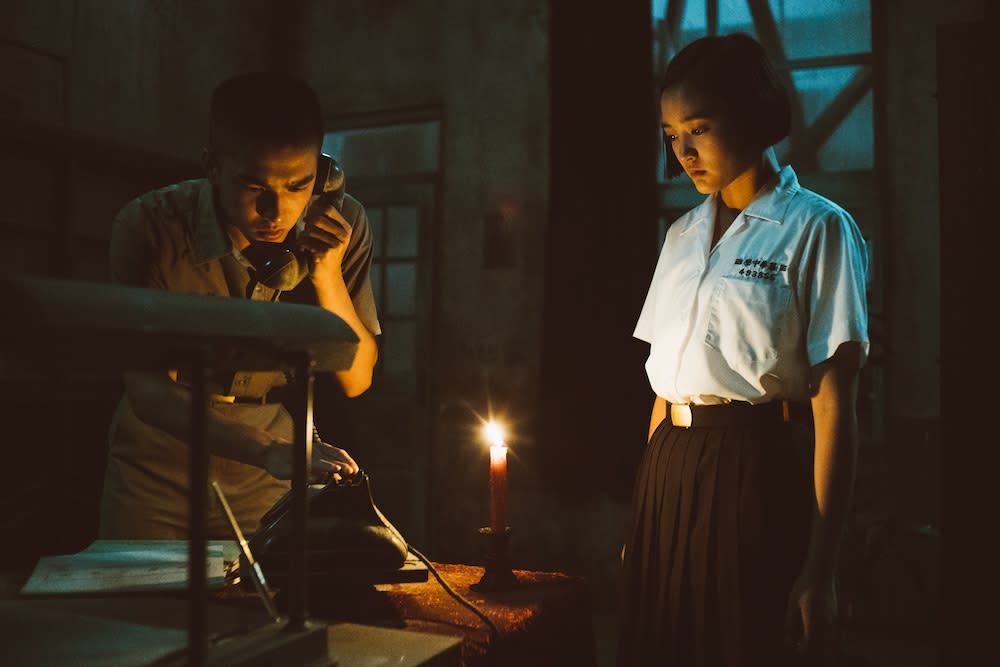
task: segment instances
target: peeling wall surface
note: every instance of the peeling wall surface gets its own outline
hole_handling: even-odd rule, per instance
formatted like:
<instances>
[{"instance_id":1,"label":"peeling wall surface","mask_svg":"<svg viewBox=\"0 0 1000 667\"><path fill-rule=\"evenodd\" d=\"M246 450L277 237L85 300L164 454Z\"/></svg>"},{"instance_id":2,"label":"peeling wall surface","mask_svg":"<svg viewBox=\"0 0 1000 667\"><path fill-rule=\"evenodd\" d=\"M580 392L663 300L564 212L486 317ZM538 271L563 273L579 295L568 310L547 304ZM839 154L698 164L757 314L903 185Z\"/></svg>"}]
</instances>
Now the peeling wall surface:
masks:
<instances>
[{"instance_id":1,"label":"peeling wall surface","mask_svg":"<svg viewBox=\"0 0 1000 667\"><path fill-rule=\"evenodd\" d=\"M433 274L433 286L421 296L431 300L430 357L417 363L432 374L421 407L423 433L409 434L424 446L408 449L369 431L380 442L370 456L385 463L383 474L419 496L425 493L430 506L415 502L415 497L394 502L388 489L385 499L403 515L418 540L431 539L439 549L457 548L454 555L469 558L479 550L475 530L486 523L487 451L479 430L492 398L518 419L507 426L514 429L515 450L529 450L536 405L543 270L540 250L545 228L548 187L548 119L547 17L545 3L530 0L502 3L433 2L429 0L404 3L310 2L303 11L299 68L320 94L334 129L340 120L420 107L441 123L441 155L436 207L424 260ZM512 208L513 258L502 267L492 268L487 260L486 222L501 205ZM429 514L427 526L423 516L406 516L418 508Z\"/></svg>"},{"instance_id":2,"label":"peeling wall surface","mask_svg":"<svg viewBox=\"0 0 1000 667\"><path fill-rule=\"evenodd\" d=\"M190 2L93 2L67 0L4 3L1 36L65 60L69 116L66 122L74 131L185 160L196 159L203 143L207 119L207 100L214 85L233 71L266 66L267 17L251 8L264 3L228 1L206 3Z\"/></svg>"},{"instance_id":3,"label":"peeling wall surface","mask_svg":"<svg viewBox=\"0 0 1000 667\"><path fill-rule=\"evenodd\" d=\"M48 0L4 4L0 32L5 47L37 65L28 75L13 65L2 71L6 89L21 93L2 108L15 123L38 125L49 154L35 161L31 147L3 159L7 199L25 204L5 216L17 232L21 269L91 280L106 280L106 246L112 215L133 195L171 180L155 163L143 174L143 160L168 163L184 176L198 176L211 88L236 71L274 67L291 69L316 86L333 129L339 119L418 107L434 109L441 126L441 170L428 254L433 266L433 326L428 335L434 358L433 392L424 396L421 438L396 444L371 424L360 426L380 443L373 455L386 504L400 515L400 527L424 541L430 453L440 457L437 482L444 491L442 515L458 516L469 536L467 550L479 551L474 531L486 522L486 463L476 415L487 413L489 400L498 397L518 420L510 425L528 450L537 388L543 269L542 256L548 188L548 92L546 3L529 0L499 5L457 2L368 3L364 2L186 2L97 3ZM501 209L514 212L510 232L511 260L500 268L487 266L484 222ZM91 165L85 156L64 155L62 144L76 146L83 137L100 163ZM446 489L468 480L466 501ZM66 173L61 182L52 165L62 162ZM448 434L432 440L431 431L441 426Z\"/></svg>"},{"instance_id":4,"label":"peeling wall surface","mask_svg":"<svg viewBox=\"0 0 1000 667\"><path fill-rule=\"evenodd\" d=\"M211 90L222 78L240 70L264 67L271 57L266 50L269 16L252 8L268 6L259 2L80 2L65 0L40 0L36 2L7 2L0 9L0 46L7 54L0 69L6 137L12 147L0 159L5 176L0 184L0 195L30 208L3 214L4 221L22 232L10 240L23 248L19 268L90 280L106 280L106 246L112 216L132 196L177 179L201 175L198 164L207 133L207 107Z\"/></svg>"},{"instance_id":5,"label":"peeling wall surface","mask_svg":"<svg viewBox=\"0 0 1000 667\"><path fill-rule=\"evenodd\" d=\"M33 0L0 3L0 198L7 203L0 214L6 270L28 274L100 282L108 280L107 248L112 218L129 199L145 191L180 179L200 176L200 150L205 140L208 99L213 86L234 71L262 67L273 58L266 48L268 29L267 2L93 2L82 0ZM18 472L5 488L4 505L15 497L18 510L5 516L4 530L21 538L3 557L11 562L38 553L67 553L81 549L94 539L110 418L121 391L119 376L98 372L51 380L12 370L17 351L4 350L0 358L0 397L5 421L11 425L8 470ZM59 493L52 493L52 479L58 480Z\"/></svg>"}]
</instances>

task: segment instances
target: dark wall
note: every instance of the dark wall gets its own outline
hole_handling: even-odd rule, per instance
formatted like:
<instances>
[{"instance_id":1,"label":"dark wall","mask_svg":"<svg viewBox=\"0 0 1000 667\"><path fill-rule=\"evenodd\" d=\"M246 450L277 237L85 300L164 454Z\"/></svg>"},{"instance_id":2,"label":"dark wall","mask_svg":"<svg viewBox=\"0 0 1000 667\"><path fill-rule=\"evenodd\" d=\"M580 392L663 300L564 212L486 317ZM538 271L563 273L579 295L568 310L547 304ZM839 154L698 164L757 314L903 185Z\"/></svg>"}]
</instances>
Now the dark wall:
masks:
<instances>
[{"instance_id":1,"label":"dark wall","mask_svg":"<svg viewBox=\"0 0 1000 667\"><path fill-rule=\"evenodd\" d=\"M542 364L543 468L547 484L573 496L605 491L620 499L627 495L637 458L645 441L653 396L645 376L646 345L631 337L652 273L657 252L655 167L658 133L652 65L651 14L647 3L619 3L612 9L599 3L553 3L551 20L551 211L545 244L546 270Z\"/></svg>"},{"instance_id":2,"label":"dark wall","mask_svg":"<svg viewBox=\"0 0 1000 667\"><path fill-rule=\"evenodd\" d=\"M945 24L937 28L938 112L942 282L942 419L946 450L944 466L944 602L951 614L946 619L946 664L972 664L986 647L974 638L988 636L993 629L987 626L989 604L983 601L994 599L997 581L994 558L981 549L984 528L982 508L995 502L992 491L998 459L994 445L983 447L985 440L996 441L996 435L969 413L969 397L990 395L995 376L978 370L982 361L982 350L968 343L983 336L981 309L975 308L977 285L989 285L987 248L994 248L997 236L989 206L989 188L999 174L994 160L1000 147L1000 132L996 124L997 79L987 63L987 25L984 21ZM995 291L990 285L988 299L996 300Z\"/></svg>"},{"instance_id":3,"label":"dark wall","mask_svg":"<svg viewBox=\"0 0 1000 667\"><path fill-rule=\"evenodd\" d=\"M76 0L17 0L0 4L0 200L3 270L99 283L108 279L107 247L112 217L130 198L149 189L200 175L199 152L205 138L209 92L221 78L241 69L262 67L276 56L261 45L279 46L285 42L264 39L274 24L274 11L267 2L87 2ZM45 377L20 366L18 350L0 349L0 415L4 464L0 477L0 531L6 537L0 559L7 561L78 550L96 537L98 501L103 478L108 425L122 388L118 375L101 371Z\"/></svg>"}]
</instances>

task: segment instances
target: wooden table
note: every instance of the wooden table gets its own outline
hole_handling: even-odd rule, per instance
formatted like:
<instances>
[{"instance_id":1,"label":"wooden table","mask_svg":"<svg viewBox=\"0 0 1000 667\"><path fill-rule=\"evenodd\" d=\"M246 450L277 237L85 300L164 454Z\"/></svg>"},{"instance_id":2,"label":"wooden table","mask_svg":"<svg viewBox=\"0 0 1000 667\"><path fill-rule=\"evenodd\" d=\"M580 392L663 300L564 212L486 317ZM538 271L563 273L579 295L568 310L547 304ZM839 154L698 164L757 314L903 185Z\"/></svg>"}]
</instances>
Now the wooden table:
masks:
<instances>
[{"instance_id":1,"label":"wooden table","mask_svg":"<svg viewBox=\"0 0 1000 667\"><path fill-rule=\"evenodd\" d=\"M514 570L520 583L511 591L483 593L469 588L483 575L481 567L435 563L435 568L452 589L474 605L498 628L496 637L480 617L449 595L433 576L425 582L382 585L327 591L312 589L309 593L310 619L327 628L329 660L343 667L374 664L371 659L384 659L378 664L479 666L486 665L569 665L589 667L596 663L587 586L582 579L563 574ZM4 664L89 665L149 665L186 644L187 601L182 593L68 596L25 598L17 594L31 570L0 573L0 641L4 647ZM268 625L268 617L255 594L234 585L211 594L207 611L207 630L216 637L232 636Z\"/></svg>"},{"instance_id":2,"label":"wooden table","mask_svg":"<svg viewBox=\"0 0 1000 667\"><path fill-rule=\"evenodd\" d=\"M497 592L480 592L470 588L483 574L483 568L469 565L433 563L443 580L456 592L478 608L497 627L498 635L493 638L490 627L473 612L456 600L431 576L427 582L379 585L367 593L360 593L346 605L341 601L326 604L313 593L310 598L311 615L336 621L349 621L383 627L394 627L461 639L461 664L466 667L485 665L571 665L585 667L595 665L596 657L588 587L583 579L559 573L514 570L519 582L515 589Z\"/></svg>"}]
</instances>

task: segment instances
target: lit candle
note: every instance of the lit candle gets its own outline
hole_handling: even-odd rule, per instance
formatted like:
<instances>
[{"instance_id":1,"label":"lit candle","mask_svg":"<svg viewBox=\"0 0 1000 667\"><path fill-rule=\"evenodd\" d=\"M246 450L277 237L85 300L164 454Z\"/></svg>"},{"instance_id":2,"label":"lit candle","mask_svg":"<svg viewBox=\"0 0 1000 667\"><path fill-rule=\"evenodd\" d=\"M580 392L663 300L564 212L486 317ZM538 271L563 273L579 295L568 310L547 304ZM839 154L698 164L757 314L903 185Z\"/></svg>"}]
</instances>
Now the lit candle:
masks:
<instances>
[{"instance_id":1,"label":"lit candle","mask_svg":"<svg viewBox=\"0 0 1000 667\"><path fill-rule=\"evenodd\" d=\"M503 432L498 424L491 422L486 425L486 437L490 445L490 479L489 483L490 495L490 524L493 534L503 535L506 530L506 522L505 511L507 480L507 448L503 439Z\"/></svg>"}]
</instances>

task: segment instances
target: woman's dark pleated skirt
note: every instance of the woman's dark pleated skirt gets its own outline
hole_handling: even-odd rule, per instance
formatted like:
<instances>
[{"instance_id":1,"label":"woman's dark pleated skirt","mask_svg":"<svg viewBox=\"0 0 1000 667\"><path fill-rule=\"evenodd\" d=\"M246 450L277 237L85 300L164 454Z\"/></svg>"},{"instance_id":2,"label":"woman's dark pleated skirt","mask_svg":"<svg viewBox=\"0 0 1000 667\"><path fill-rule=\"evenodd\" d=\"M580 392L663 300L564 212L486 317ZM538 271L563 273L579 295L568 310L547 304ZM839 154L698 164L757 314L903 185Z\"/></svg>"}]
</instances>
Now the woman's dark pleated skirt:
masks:
<instances>
[{"instance_id":1,"label":"woman's dark pleated skirt","mask_svg":"<svg viewBox=\"0 0 1000 667\"><path fill-rule=\"evenodd\" d=\"M625 551L619 655L618 665L689 667L770 667L782 664L785 611L791 587L798 574L807 546L814 501L809 445L794 425L781 423L767 426L687 429L673 427L667 419L656 429L639 465L633 493L631 526Z\"/></svg>"}]
</instances>

